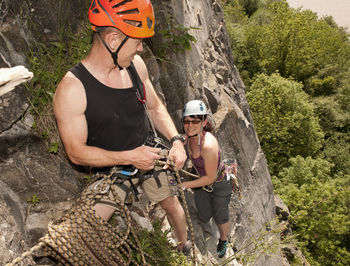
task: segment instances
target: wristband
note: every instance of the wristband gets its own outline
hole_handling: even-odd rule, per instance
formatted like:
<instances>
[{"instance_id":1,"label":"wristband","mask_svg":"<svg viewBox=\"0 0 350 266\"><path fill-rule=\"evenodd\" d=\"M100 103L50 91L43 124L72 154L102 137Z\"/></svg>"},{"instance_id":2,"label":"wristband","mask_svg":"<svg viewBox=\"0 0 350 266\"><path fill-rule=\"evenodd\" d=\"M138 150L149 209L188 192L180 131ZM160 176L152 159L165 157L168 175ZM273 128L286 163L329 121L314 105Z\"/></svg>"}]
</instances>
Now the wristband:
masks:
<instances>
[{"instance_id":1,"label":"wristband","mask_svg":"<svg viewBox=\"0 0 350 266\"><path fill-rule=\"evenodd\" d=\"M174 141L179 140L183 143L185 142L185 138L181 135L179 135L181 134L177 135L171 138L170 142L171 142L172 145Z\"/></svg>"}]
</instances>

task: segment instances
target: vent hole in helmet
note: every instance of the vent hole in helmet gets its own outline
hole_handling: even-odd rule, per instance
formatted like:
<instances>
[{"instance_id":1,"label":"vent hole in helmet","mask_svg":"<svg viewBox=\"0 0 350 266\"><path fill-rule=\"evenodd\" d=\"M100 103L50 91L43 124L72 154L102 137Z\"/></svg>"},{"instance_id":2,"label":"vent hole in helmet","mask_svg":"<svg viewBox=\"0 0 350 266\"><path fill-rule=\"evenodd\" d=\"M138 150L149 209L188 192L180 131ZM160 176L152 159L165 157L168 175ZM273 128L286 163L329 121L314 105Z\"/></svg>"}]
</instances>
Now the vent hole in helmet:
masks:
<instances>
[{"instance_id":1,"label":"vent hole in helmet","mask_svg":"<svg viewBox=\"0 0 350 266\"><path fill-rule=\"evenodd\" d=\"M133 14L138 14L140 13L138 9L136 8L134 9L132 9L130 10L117 12L118 15Z\"/></svg>"},{"instance_id":2,"label":"vent hole in helmet","mask_svg":"<svg viewBox=\"0 0 350 266\"><path fill-rule=\"evenodd\" d=\"M135 26L141 28L142 27L142 23L140 21L128 20L124 20L124 22L133 26Z\"/></svg>"},{"instance_id":3,"label":"vent hole in helmet","mask_svg":"<svg viewBox=\"0 0 350 266\"><path fill-rule=\"evenodd\" d=\"M132 2L134 0L125 0L113 6L112 8L116 8L126 4L129 2Z\"/></svg>"},{"instance_id":4,"label":"vent hole in helmet","mask_svg":"<svg viewBox=\"0 0 350 266\"><path fill-rule=\"evenodd\" d=\"M94 14L97 14L101 12L96 8L92 10L93 15Z\"/></svg>"},{"instance_id":5,"label":"vent hole in helmet","mask_svg":"<svg viewBox=\"0 0 350 266\"><path fill-rule=\"evenodd\" d=\"M147 19L147 25L149 29L151 29L153 24L153 22L148 16Z\"/></svg>"}]
</instances>

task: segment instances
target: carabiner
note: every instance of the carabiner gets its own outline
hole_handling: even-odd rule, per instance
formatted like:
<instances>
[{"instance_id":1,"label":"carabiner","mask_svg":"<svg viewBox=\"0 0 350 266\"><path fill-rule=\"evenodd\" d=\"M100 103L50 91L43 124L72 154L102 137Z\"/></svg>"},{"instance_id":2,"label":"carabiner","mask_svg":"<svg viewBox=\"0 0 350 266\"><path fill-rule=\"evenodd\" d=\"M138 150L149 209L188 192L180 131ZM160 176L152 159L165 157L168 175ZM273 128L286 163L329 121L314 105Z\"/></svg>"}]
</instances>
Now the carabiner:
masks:
<instances>
[{"instance_id":1,"label":"carabiner","mask_svg":"<svg viewBox=\"0 0 350 266\"><path fill-rule=\"evenodd\" d=\"M205 185L207 186L203 186L202 189L203 190L210 193L211 192L213 191L212 185Z\"/></svg>"}]
</instances>

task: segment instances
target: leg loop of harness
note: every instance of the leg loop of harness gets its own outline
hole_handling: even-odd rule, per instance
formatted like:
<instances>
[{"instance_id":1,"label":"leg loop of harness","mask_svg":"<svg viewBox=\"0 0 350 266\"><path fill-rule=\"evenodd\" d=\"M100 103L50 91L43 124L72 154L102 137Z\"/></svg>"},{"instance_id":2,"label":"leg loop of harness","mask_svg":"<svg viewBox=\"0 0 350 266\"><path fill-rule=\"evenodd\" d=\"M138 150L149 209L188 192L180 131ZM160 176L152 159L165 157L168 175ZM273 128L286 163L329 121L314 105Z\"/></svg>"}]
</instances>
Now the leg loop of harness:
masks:
<instances>
[{"instance_id":1,"label":"leg loop of harness","mask_svg":"<svg viewBox=\"0 0 350 266\"><path fill-rule=\"evenodd\" d=\"M125 196L124 201L125 204L132 204L133 200L139 201L138 197L139 193L136 186L139 185L139 182L135 185L132 180L138 178L139 174L138 169L132 168L130 172L130 168L118 167L114 167L107 171L101 172L96 174L96 176L101 176L101 179L94 185L93 190L101 190L97 193L103 195L110 192L111 186L115 185L125 192ZM128 181L127 185L124 181ZM108 181L111 180L111 182Z\"/></svg>"},{"instance_id":2,"label":"leg loop of harness","mask_svg":"<svg viewBox=\"0 0 350 266\"><path fill-rule=\"evenodd\" d=\"M154 169L146 173L142 174L141 175L140 180L141 184L145 181L150 178L154 178L156 182L158 188L160 188L162 186L159 178L159 173L165 170L162 169L158 170L154 170Z\"/></svg>"}]
</instances>

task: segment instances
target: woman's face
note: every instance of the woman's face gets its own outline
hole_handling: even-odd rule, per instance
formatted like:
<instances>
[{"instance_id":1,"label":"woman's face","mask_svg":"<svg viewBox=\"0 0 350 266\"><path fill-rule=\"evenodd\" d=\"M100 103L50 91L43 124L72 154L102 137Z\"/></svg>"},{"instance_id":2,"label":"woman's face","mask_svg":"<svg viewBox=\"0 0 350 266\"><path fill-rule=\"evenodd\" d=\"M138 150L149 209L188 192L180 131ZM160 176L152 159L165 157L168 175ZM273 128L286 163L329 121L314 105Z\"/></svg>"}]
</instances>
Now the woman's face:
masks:
<instances>
[{"instance_id":1,"label":"woman's face","mask_svg":"<svg viewBox=\"0 0 350 266\"><path fill-rule=\"evenodd\" d=\"M206 120L202 122L202 121L200 118L196 117L185 116L183 120L183 124L185 132L189 137L197 135L201 130L201 128L205 126Z\"/></svg>"}]
</instances>

